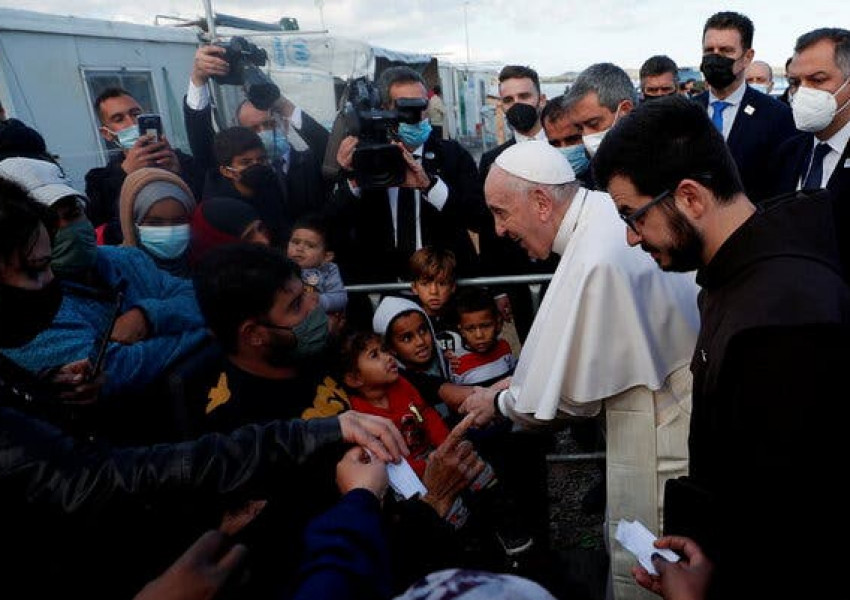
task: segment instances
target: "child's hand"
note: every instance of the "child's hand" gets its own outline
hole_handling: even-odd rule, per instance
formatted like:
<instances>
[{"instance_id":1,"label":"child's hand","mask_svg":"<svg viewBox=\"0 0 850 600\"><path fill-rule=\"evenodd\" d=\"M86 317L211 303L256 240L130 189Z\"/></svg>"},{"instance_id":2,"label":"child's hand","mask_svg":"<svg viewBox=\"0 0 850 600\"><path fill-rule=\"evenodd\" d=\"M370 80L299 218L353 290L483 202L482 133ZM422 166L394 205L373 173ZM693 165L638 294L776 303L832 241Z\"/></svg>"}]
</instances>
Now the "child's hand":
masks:
<instances>
[{"instance_id":1,"label":"child's hand","mask_svg":"<svg viewBox=\"0 0 850 600\"><path fill-rule=\"evenodd\" d=\"M340 311L338 312L331 312L327 313L328 319L328 328L330 336L338 336L344 328L346 324L346 317L344 312Z\"/></svg>"},{"instance_id":2,"label":"child's hand","mask_svg":"<svg viewBox=\"0 0 850 600\"><path fill-rule=\"evenodd\" d=\"M452 373L456 373L460 365L460 360L458 356L453 351L449 350L444 350L444 355L448 362Z\"/></svg>"}]
</instances>

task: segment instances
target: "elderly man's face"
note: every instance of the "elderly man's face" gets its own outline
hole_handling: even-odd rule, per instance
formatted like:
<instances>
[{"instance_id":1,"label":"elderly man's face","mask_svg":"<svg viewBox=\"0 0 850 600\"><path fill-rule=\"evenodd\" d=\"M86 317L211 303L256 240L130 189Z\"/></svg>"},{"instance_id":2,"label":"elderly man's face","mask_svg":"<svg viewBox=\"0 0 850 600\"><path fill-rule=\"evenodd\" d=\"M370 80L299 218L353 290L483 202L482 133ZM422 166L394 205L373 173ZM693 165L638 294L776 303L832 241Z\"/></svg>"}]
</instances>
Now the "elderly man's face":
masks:
<instances>
[{"instance_id":1,"label":"elderly man's face","mask_svg":"<svg viewBox=\"0 0 850 600\"><path fill-rule=\"evenodd\" d=\"M761 61L754 61L748 68L746 72L746 80L748 84L760 84L766 86L768 94L772 91L773 83L769 66Z\"/></svg>"},{"instance_id":2,"label":"elderly man's face","mask_svg":"<svg viewBox=\"0 0 850 600\"><path fill-rule=\"evenodd\" d=\"M546 259L551 252L552 237L543 226L544 220L538 201L534 197L533 187L531 192L521 184L517 186L517 180L495 165L490 171L485 184L485 195L487 205L494 217L496 233L501 237L507 236L522 247L532 259Z\"/></svg>"},{"instance_id":3,"label":"elderly man's face","mask_svg":"<svg viewBox=\"0 0 850 600\"><path fill-rule=\"evenodd\" d=\"M276 120L270 111L257 109L254 105L249 102L245 102L240 108L237 116L239 124L244 127L248 128L258 134L263 131L276 129Z\"/></svg>"}]
</instances>

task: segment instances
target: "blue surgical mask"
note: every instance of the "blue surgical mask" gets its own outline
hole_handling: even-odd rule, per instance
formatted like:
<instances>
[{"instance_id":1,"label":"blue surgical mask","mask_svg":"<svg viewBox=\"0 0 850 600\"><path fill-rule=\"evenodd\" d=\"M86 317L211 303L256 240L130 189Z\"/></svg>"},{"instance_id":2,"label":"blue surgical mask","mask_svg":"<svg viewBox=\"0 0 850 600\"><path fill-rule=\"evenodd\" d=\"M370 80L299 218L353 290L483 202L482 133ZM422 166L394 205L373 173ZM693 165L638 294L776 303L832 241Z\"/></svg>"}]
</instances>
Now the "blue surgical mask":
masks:
<instances>
[{"instance_id":1,"label":"blue surgical mask","mask_svg":"<svg viewBox=\"0 0 850 600\"><path fill-rule=\"evenodd\" d=\"M117 138L117 142L123 150L130 150L135 144L140 136L138 125L135 124L131 126L114 133L110 130Z\"/></svg>"},{"instance_id":2,"label":"blue surgical mask","mask_svg":"<svg viewBox=\"0 0 850 600\"><path fill-rule=\"evenodd\" d=\"M138 226L139 239L143 247L155 257L165 261L177 258L183 255L188 247L190 239L190 228L188 224L172 226Z\"/></svg>"},{"instance_id":3,"label":"blue surgical mask","mask_svg":"<svg viewBox=\"0 0 850 600\"><path fill-rule=\"evenodd\" d=\"M750 83L747 85L753 89L764 94L768 94L768 87L766 84L756 83Z\"/></svg>"},{"instance_id":4,"label":"blue surgical mask","mask_svg":"<svg viewBox=\"0 0 850 600\"><path fill-rule=\"evenodd\" d=\"M425 119L416 124L400 123L398 130L398 135L401 140L408 148L412 150L422 146L429 137L432 131L431 125L429 119Z\"/></svg>"},{"instance_id":5,"label":"blue surgical mask","mask_svg":"<svg viewBox=\"0 0 850 600\"><path fill-rule=\"evenodd\" d=\"M272 160L280 159L286 156L290 149L290 144L284 132L279 128L262 130L259 134L265 149L268 157Z\"/></svg>"},{"instance_id":6,"label":"blue surgical mask","mask_svg":"<svg viewBox=\"0 0 850 600\"><path fill-rule=\"evenodd\" d=\"M565 147L559 147L558 149L570 164L576 176L580 176L586 172L590 164L590 160L583 144L576 144L576 145Z\"/></svg>"}]
</instances>

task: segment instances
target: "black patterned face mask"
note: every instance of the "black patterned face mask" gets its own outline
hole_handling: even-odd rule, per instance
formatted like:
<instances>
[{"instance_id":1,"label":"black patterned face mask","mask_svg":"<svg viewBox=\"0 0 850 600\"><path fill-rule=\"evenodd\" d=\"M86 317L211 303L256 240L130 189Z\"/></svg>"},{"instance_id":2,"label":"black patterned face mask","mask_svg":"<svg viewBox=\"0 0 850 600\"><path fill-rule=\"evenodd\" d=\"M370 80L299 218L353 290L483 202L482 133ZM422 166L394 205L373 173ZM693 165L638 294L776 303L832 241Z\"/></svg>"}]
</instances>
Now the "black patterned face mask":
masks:
<instances>
[{"instance_id":1,"label":"black patterned face mask","mask_svg":"<svg viewBox=\"0 0 850 600\"><path fill-rule=\"evenodd\" d=\"M13 348L22 346L30 342L40 333L49 327L59 310L62 300L62 292L58 278L53 280L46 286L38 290L24 289L0 283L0 348Z\"/></svg>"}]
</instances>

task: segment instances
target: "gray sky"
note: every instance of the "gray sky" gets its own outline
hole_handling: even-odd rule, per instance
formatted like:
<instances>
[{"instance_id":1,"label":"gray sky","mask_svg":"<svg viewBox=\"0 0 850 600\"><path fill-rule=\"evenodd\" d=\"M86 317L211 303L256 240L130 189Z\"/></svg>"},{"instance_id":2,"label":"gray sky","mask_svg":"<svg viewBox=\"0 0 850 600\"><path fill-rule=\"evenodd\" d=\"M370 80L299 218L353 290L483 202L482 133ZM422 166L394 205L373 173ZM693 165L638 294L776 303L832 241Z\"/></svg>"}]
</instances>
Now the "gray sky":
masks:
<instances>
[{"instance_id":1,"label":"gray sky","mask_svg":"<svg viewBox=\"0 0 850 600\"><path fill-rule=\"evenodd\" d=\"M644 59L654 54L667 54L683 67L699 64L702 26L707 17L719 10L738 10L754 20L756 58L780 66L790 56L796 36L821 26L850 26L850 3L845 0L764 0L732 1L721 4L705 0L470 0L467 6L470 55L473 62L515 63L532 65L542 75L556 75L568 70L580 70L593 62L611 61L625 68L638 68ZM467 59L463 0L325 0L323 9L324 21L331 34L356 38L390 49L440 54L441 59L460 64ZM156 13L194 18L203 15L202 0L77 0L70 5L66 0L0 0L0 6L61 14L152 24ZM302 30L319 29L321 16L315 0L295 0L283 2L212 0L216 12L275 22L282 16L297 17Z\"/></svg>"}]
</instances>

